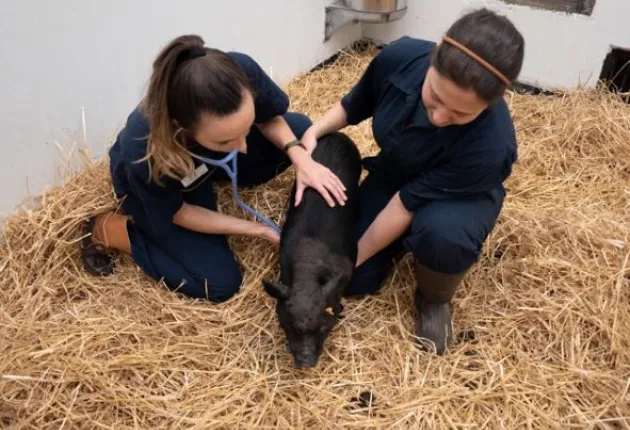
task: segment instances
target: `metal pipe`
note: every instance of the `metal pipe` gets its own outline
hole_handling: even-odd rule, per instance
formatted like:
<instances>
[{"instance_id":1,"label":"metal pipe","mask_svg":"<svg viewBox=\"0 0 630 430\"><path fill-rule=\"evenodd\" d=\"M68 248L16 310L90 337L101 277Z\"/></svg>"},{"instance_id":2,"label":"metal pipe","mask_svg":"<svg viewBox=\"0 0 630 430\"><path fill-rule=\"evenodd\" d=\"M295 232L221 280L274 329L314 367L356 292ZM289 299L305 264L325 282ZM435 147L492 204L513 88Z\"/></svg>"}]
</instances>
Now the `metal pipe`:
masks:
<instances>
[{"instance_id":1,"label":"metal pipe","mask_svg":"<svg viewBox=\"0 0 630 430\"><path fill-rule=\"evenodd\" d=\"M350 22L356 23L360 22L371 23L386 23L396 21L401 19L405 16L407 9L407 0L338 0L325 8L325 35L324 40L327 41L338 28Z\"/></svg>"}]
</instances>

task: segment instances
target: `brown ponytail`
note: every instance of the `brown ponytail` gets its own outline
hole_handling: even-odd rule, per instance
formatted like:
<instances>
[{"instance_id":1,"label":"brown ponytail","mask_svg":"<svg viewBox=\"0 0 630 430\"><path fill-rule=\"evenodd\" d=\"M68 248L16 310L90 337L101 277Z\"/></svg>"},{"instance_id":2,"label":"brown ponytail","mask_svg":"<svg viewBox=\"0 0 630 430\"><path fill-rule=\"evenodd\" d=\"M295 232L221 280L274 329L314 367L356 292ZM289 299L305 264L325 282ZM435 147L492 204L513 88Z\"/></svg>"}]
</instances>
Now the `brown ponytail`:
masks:
<instances>
[{"instance_id":1,"label":"brown ponytail","mask_svg":"<svg viewBox=\"0 0 630 430\"><path fill-rule=\"evenodd\" d=\"M153 70L146 96L141 105L141 109L148 118L150 126L146 156L137 162L148 161L152 179L159 184L162 175L178 180L194 171L193 159L186 149L185 131L192 134L202 113L221 116L227 115L237 111L243 102L243 90L251 91L246 75L240 66L230 56L216 49L205 48L203 39L196 35L184 35L173 40L162 50L153 63Z\"/></svg>"}]
</instances>

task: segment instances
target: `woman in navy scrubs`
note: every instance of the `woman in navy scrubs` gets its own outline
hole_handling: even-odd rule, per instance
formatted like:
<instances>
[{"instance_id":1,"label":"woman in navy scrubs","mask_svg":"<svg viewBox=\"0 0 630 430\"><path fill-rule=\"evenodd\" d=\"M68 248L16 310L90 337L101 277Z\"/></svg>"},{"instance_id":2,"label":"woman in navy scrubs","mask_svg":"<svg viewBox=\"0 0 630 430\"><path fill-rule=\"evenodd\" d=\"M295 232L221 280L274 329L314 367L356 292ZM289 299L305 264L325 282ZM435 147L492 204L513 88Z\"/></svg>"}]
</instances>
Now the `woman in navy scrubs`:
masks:
<instances>
[{"instance_id":1,"label":"woman in navy scrubs","mask_svg":"<svg viewBox=\"0 0 630 430\"><path fill-rule=\"evenodd\" d=\"M364 166L370 173L361 186L361 217L358 231L359 253L356 272L346 292L347 297L377 292L391 269L393 260L406 252L413 253L416 272L416 335L434 342L438 354L443 354L452 337L450 300L463 277L479 257L484 242L494 226L502 207L505 194L503 183L509 176L517 155L514 126L507 106L502 97L507 87L520 74L524 53L524 39L509 20L483 8L462 16L453 24L439 44L405 37L388 44L371 62L356 86L305 132L302 141L311 149L318 137L349 125L355 125L371 117L374 137L381 150L378 155L364 159Z\"/></svg>"},{"instance_id":2,"label":"woman in navy scrubs","mask_svg":"<svg viewBox=\"0 0 630 430\"><path fill-rule=\"evenodd\" d=\"M278 244L279 234L266 225L229 216L217 211L213 182L230 179L223 169L201 163L194 155L220 160L233 150L237 150L238 185L253 186L267 182L293 164L296 170L298 205L305 187L313 187L333 206L346 200L344 185L329 169L314 161L300 139L311 122L305 115L287 112L289 101L286 95L265 73L253 59L242 53L227 53L205 47L201 37L190 35L177 38L164 48L153 63L153 70L146 98L132 113L109 153L112 182L123 213L112 212L96 214L86 222L81 252L85 269L94 275L107 275L113 272L112 252L127 252L147 274L188 296L218 302L227 300L237 292L242 282L241 269L228 246L227 235L243 235L262 238Z\"/></svg>"}]
</instances>

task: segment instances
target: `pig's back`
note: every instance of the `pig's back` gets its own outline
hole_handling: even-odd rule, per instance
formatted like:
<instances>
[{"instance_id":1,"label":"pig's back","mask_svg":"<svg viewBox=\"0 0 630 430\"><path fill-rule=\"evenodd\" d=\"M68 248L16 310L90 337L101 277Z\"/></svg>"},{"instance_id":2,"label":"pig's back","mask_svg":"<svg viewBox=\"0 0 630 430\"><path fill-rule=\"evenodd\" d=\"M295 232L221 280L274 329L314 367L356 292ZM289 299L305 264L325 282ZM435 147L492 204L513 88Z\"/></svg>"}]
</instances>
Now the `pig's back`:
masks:
<instances>
[{"instance_id":1,"label":"pig's back","mask_svg":"<svg viewBox=\"0 0 630 430\"><path fill-rule=\"evenodd\" d=\"M361 159L359 151L351 139L341 132L336 132L320 138L312 156L314 160L327 167L338 176L345 186L348 199L345 206L337 205L332 209L315 189L309 188L304 192L303 199L299 207L294 208L295 186L291 192L290 207L283 230L282 246L287 248L288 253L297 244L300 238L308 237L320 239L332 253L349 256L353 261L356 257L358 208L358 184L361 172Z\"/></svg>"},{"instance_id":2,"label":"pig's back","mask_svg":"<svg viewBox=\"0 0 630 430\"><path fill-rule=\"evenodd\" d=\"M352 140L344 134L340 132L336 132L319 139L318 143L313 153L313 159L327 167L336 174L346 187L357 186L361 170L361 156L356 146Z\"/></svg>"}]
</instances>

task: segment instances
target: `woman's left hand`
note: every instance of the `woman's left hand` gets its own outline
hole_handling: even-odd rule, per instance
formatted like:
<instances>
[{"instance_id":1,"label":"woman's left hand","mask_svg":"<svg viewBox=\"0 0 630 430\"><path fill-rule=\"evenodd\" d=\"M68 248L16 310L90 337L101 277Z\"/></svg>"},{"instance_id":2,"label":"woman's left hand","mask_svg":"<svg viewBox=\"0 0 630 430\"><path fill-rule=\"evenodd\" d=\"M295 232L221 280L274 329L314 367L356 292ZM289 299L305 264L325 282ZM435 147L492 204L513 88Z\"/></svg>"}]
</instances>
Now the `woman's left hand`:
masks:
<instances>
[{"instance_id":1,"label":"woman's left hand","mask_svg":"<svg viewBox=\"0 0 630 430\"><path fill-rule=\"evenodd\" d=\"M304 158L296 166L296 187L295 206L299 205L302 199L303 193L307 187L311 187L318 191L331 207L335 207L335 202L332 197L334 196L336 200L340 205L344 206L347 199L345 192L347 190L341 181L330 169L315 161L309 156Z\"/></svg>"}]
</instances>

